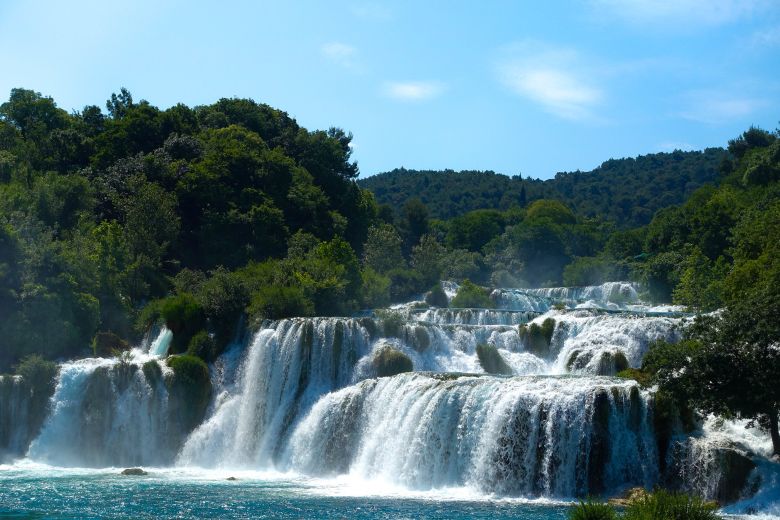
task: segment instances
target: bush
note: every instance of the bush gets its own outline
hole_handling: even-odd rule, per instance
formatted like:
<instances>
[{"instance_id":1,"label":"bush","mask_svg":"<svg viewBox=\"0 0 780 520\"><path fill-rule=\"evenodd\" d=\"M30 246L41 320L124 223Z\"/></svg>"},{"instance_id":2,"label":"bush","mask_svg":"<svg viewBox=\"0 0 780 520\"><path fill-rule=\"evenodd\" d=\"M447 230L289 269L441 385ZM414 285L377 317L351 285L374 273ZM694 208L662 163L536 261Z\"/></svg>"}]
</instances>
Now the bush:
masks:
<instances>
[{"instance_id":1,"label":"bush","mask_svg":"<svg viewBox=\"0 0 780 520\"><path fill-rule=\"evenodd\" d=\"M468 279L463 281L456 295L451 302L451 306L455 308L494 308L495 304L490 298L489 291L475 284Z\"/></svg>"},{"instance_id":2,"label":"bush","mask_svg":"<svg viewBox=\"0 0 780 520\"><path fill-rule=\"evenodd\" d=\"M390 296L391 302L400 302L405 300L424 291L426 286L423 276L417 271L408 269L399 268L387 271L387 275L390 279Z\"/></svg>"},{"instance_id":3,"label":"bush","mask_svg":"<svg viewBox=\"0 0 780 520\"><path fill-rule=\"evenodd\" d=\"M406 322L406 318L399 312L387 310L383 310L376 313L377 317L381 320L384 334L387 337L396 337L400 338L403 334L404 326Z\"/></svg>"},{"instance_id":4,"label":"bush","mask_svg":"<svg viewBox=\"0 0 780 520\"><path fill-rule=\"evenodd\" d=\"M249 314L253 321L264 319L279 319L298 316L312 316L315 310L313 301L306 296L301 288L297 287L275 286L264 286L252 293Z\"/></svg>"},{"instance_id":5,"label":"bush","mask_svg":"<svg viewBox=\"0 0 780 520\"><path fill-rule=\"evenodd\" d=\"M627 507L623 515L624 520L657 520L661 519L686 520L715 520L719 518L715 511L716 505L707 503L698 498L679 493L672 493L662 490L657 491L631 503Z\"/></svg>"},{"instance_id":6,"label":"bush","mask_svg":"<svg viewBox=\"0 0 780 520\"><path fill-rule=\"evenodd\" d=\"M427 304L436 307L447 308L449 304L449 301L447 296L440 284L436 284L425 296L425 300Z\"/></svg>"},{"instance_id":7,"label":"bush","mask_svg":"<svg viewBox=\"0 0 780 520\"><path fill-rule=\"evenodd\" d=\"M519 331L520 339L525 343L528 351L540 357L546 357L549 353L550 346L556 323L554 319L547 317L542 324L532 323L529 325L519 325Z\"/></svg>"},{"instance_id":8,"label":"bush","mask_svg":"<svg viewBox=\"0 0 780 520\"><path fill-rule=\"evenodd\" d=\"M632 368L628 368L618 372L616 375L617 377L625 379L629 379L637 381L642 387L648 387L652 385L652 375L639 369Z\"/></svg>"},{"instance_id":9,"label":"bush","mask_svg":"<svg viewBox=\"0 0 780 520\"><path fill-rule=\"evenodd\" d=\"M190 340L187 350L187 354L191 356L196 356L201 359L207 361L212 361L220 354L217 343L204 329L194 335Z\"/></svg>"},{"instance_id":10,"label":"bush","mask_svg":"<svg viewBox=\"0 0 780 520\"><path fill-rule=\"evenodd\" d=\"M188 293L182 293L177 295L166 298L159 303L160 314L167 328L173 332L173 338L171 345L171 352L175 354L185 351L193 335L205 328L205 317L203 309L194 296Z\"/></svg>"},{"instance_id":11,"label":"bush","mask_svg":"<svg viewBox=\"0 0 780 520\"><path fill-rule=\"evenodd\" d=\"M382 349L374 355L373 364L378 377L388 377L413 370L413 364L410 358L398 349L387 347Z\"/></svg>"},{"instance_id":12,"label":"bush","mask_svg":"<svg viewBox=\"0 0 780 520\"><path fill-rule=\"evenodd\" d=\"M54 391L58 369L56 363L46 360L39 355L35 354L25 357L15 368L15 374L21 376L25 384L31 388L35 396L45 396L44 399L48 399Z\"/></svg>"},{"instance_id":13,"label":"bush","mask_svg":"<svg viewBox=\"0 0 780 520\"><path fill-rule=\"evenodd\" d=\"M379 273L367 266L361 273L362 283L362 302L365 307L370 308L375 308L387 305L390 301L390 293L389 291L391 280L387 277Z\"/></svg>"},{"instance_id":14,"label":"bush","mask_svg":"<svg viewBox=\"0 0 780 520\"><path fill-rule=\"evenodd\" d=\"M115 356L119 352L127 350L129 347L128 343L112 332L103 332L101 331L96 334L92 342L92 349L95 357L108 357Z\"/></svg>"},{"instance_id":15,"label":"bush","mask_svg":"<svg viewBox=\"0 0 780 520\"><path fill-rule=\"evenodd\" d=\"M203 418L207 409L212 389L208 367L202 359L191 355L178 355L167 358L166 362L173 372L173 376L169 379L169 386L172 398L175 402L173 408L179 419L187 430L194 428Z\"/></svg>"},{"instance_id":16,"label":"bush","mask_svg":"<svg viewBox=\"0 0 780 520\"><path fill-rule=\"evenodd\" d=\"M585 502L581 502L571 510L568 515L569 520L617 520L618 516L614 508L610 505L606 503L596 502L589 499Z\"/></svg>"}]
</instances>

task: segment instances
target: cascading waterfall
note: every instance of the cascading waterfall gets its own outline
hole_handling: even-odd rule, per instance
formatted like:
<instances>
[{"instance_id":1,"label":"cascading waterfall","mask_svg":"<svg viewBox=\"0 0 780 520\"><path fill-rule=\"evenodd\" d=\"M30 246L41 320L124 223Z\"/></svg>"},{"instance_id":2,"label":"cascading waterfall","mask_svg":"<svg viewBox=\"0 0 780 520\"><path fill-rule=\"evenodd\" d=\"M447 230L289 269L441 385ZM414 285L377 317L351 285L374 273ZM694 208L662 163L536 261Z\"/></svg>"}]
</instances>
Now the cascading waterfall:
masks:
<instances>
[{"instance_id":1,"label":"cascading waterfall","mask_svg":"<svg viewBox=\"0 0 780 520\"><path fill-rule=\"evenodd\" d=\"M567 497L616 492L630 485L651 486L661 481L711 497L721 497L724 486L723 453L732 453L718 439L736 436L707 430L698 436L676 435L662 462L654 425L653 396L630 381L609 377L625 367L639 367L650 344L656 340L678 341L687 318L679 313L655 312L638 301L635 286L621 282L592 287L529 290L497 289L491 294L499 309L418 309L414 303L358 318L298 318L265 323L245 345L233 344L210 368L213 393L206 417L190 424L181 417L188 404L162 360L173 335L163 327L147 347L115 359L89 359L62 363L46 420L38 435L25 427L29 393L19 378L0 377L0 456L27 456L33 460L61 466L124 466L137 465L284 470L322 477L345 475L421 490L462 486L494 495ZM414 372L378 379L378 359L389 350L409 360ZM488 345L511 378L487 375L478 351ZM540 344L540 332L552 322L551 335ZM754 454L742 444L739 449L749 459ZM458 288L453 284L443 284L450 294Z\"/></svg>"},{"instance_id":2,"label":"cascading waterfall","mask_svg":"<svg viewBox=\"0 0 780 520\"><path fill-rule=\"evenodd\" d=\"M651 485L657 478L655 443L649 420L647 397L632 383L599 378L566 379L541 377L503 379L489 376L452 378L426 374L410 374L367 381L323 397L295 430L284 453L283 466L315 475L333 475L347 472L365 478L376 478L415 489L468 485L489 493L508 495L539 495L565 497L605 491L628 484Z\"/></svg>"},{"instance_id":3,"label":"cascading waterfall","mask_svg":"<svg viewBox=\"0 0 780 520\"><path fill-rule=\"evenodd\" d=\"M161 367L153 360L140 361L127 359L85 359L61 365L57 384L52 400L52 410L40 434L30 445L28 456L34 460L55 465L103 467L109 466L171 463L184 433L168 411L168 392L162 380Z\"/></svg>"}]
</instances>

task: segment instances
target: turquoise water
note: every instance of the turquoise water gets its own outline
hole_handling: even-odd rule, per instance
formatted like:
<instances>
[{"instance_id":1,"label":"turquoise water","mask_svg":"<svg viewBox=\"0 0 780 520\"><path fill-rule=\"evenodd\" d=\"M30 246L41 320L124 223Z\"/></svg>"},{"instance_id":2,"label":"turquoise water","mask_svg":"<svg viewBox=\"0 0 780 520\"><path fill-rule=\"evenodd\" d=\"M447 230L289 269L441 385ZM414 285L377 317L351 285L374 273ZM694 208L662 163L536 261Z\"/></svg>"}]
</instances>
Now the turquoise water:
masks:
<instances>
[{"instance_id":1,"label":"turquoise water","mask_svg":"<svg viewBox=\"0 0 780 520\"><path fill-rule=\"evenodd\" d=\"M412 496L355 495L356 489L291 478L274 478L242 477L237 481L227 481L225 476L150 471L147 477L127 477L118 475L118 470L34 470L0 469L0 518L84 519L206 518L341 519L536 519L553 520L564 519L568 509L565 504L427 496L423 494ZM330 493L346 493L335 497Z\"/></svg>"}]
</instances>

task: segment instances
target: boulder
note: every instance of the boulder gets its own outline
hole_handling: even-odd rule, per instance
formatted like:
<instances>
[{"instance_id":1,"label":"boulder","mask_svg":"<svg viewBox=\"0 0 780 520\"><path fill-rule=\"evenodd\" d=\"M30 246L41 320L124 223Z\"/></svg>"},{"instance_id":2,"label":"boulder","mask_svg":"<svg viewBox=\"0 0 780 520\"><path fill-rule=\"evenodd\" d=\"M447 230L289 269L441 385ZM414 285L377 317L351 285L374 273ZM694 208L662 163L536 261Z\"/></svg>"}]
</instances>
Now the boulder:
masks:
<instances>
[{"instance_id":1,"label":"boulder","mask_svg":"<svg viewBox=\"0 0 780 520\"><path fill-rule=\"evenodd\" d=\"M413 364L410 358L403 352L395 348L387 346L375 353L372 363L378 377L387 377L406 372L411 372L413 369Z\"/></svg>"},{"instance_id":2,"label":"boulder","mask_svg":"<svg viewBox=\"0 0 780 520\"><path fill-rule=\"evenodd\" d=\"M121 475L130 476L144 476L149 474L141 468L127 468L127 469L122 470Z\"/></svg>"}]
</instances>

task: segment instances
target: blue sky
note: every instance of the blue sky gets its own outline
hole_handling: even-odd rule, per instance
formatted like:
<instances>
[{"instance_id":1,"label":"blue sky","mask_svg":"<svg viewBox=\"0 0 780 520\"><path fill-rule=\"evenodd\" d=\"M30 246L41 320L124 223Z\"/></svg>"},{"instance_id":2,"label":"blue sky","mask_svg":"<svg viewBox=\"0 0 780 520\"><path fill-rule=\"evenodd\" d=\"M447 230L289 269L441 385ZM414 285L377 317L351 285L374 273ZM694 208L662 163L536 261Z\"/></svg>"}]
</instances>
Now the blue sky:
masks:
<instances>
[{"instance_id":1,"label":"blue sky","mask_svg":"<svg viewBox=\"0 0 780 520\"><path fill-rule=\"evenodd\" d=\"M364 176L402 166L420 169L490 169L507 174L549 178L557 172L593 168L604 160L653 152L721 146L752 124L775 130L780 120L780 0L726 0L418 1L371 2L303 1L254 2L120 1L0 1L0 95L4 100L13 87L31 88L51 96L66 110L99 104L124 85L135 95L163 108L181 101L190 105L211 103L221 97L249 97L285 110L307 128L341 127L354 133L354 154Z\"/></svg>"}]
</instances>

